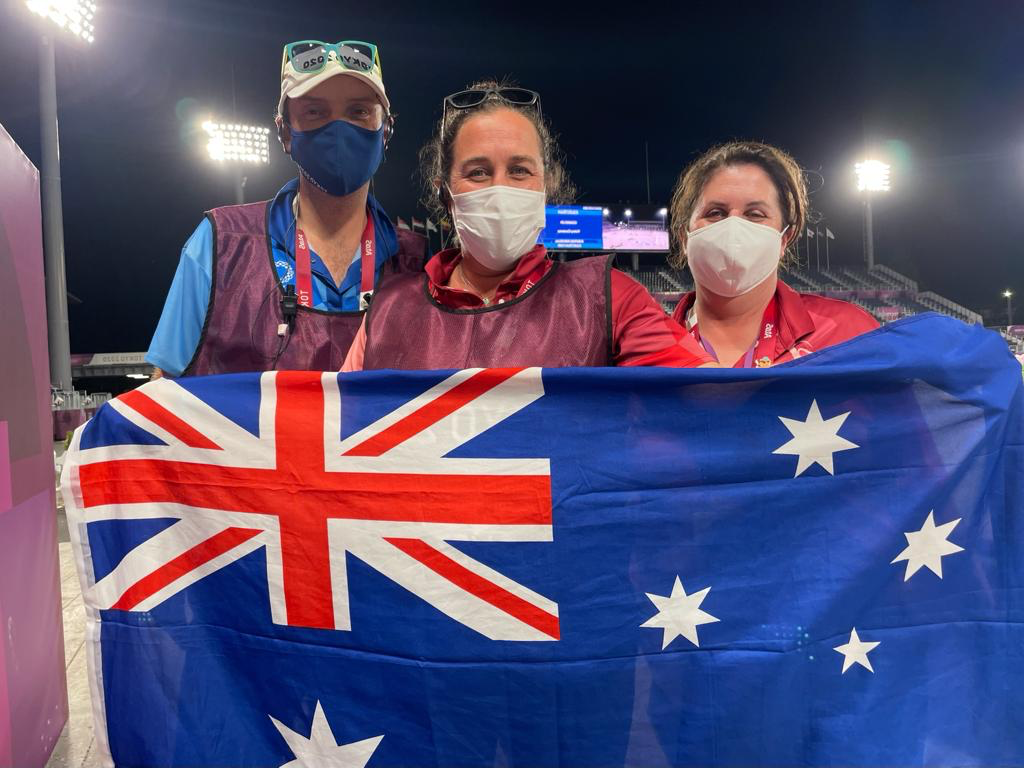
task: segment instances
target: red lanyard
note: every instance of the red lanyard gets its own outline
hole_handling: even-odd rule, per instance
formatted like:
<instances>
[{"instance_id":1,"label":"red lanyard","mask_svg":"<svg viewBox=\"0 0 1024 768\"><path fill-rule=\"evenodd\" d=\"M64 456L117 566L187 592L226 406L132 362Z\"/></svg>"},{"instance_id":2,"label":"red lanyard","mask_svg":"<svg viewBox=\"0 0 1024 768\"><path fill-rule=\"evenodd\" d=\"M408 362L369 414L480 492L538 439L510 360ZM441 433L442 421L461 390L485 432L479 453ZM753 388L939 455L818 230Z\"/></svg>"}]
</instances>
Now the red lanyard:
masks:
<instances>
[{"instance_id":1,"label":"red lanyard","mask_svg":"<svg viewBox=\"0 0 1024 768\"><path fill-rule=\"evenodd\" d=\"M367 210L367 220L362 236L360 246L362 250L361 263L360 310L365 310L373 293L375 273L375 232L372 214ZM302 230L296 225L295 235L296 289L299 305L310 308L313 302L311 256L307 238Z\"/></svg>"},{"instance_id":2,"label":"red lanyard","mask_svg":"<svg viewBox=\"0 0 1024 768\"><path fill-rule=\"evenodd\" d=\"M739 363L733 367L749 368L754 367L770 367L774 361L774 353L776 345L777 325L777 304L776 299L773 295L763 314L758 337ZM717 357L710 343L705 339L701 338L698 327L699 321L687 329L698 340L711 355Z\"/></svg>"},{"instance_id":3,"label":"red lanyard","mask_svg":"<svg viewBox=\"0 0 1024 768\"><path fill-rule=\"evenodd\" d=\"M758 339L752 347L744 361L744 367L768 367L772 365L775 359L776 337L778 330L776 297L773 295L766 308L762 318L761 333Z\"/></svg>"}]
</instances>

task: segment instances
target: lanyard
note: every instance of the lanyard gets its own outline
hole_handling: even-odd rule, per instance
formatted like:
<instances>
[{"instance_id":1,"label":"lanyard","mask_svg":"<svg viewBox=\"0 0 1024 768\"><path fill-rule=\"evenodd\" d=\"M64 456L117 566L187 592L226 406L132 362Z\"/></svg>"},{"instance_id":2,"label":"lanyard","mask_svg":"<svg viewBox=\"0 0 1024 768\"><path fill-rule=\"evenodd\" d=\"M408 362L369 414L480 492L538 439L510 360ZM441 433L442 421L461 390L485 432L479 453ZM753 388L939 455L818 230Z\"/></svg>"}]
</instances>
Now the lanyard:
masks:
<instances>
[{"instance_id":1,"label":"lanyard","mask_svg":"<svg viewBox=\"0 0 1024 768\"><path fill-rule=\"evenodd\" d=\"M770 367L773 362L776 343L777 325L777 302L775 296L769 302L763 314L760 326L761 330L757 338L740 361L733 367L751 368L756 367ZM701 337L697 322L687 328L693 336L700 342L707 352L718 359L709 341Z\"/></svg>"},{"instance_id":2,"label":"lanyard","mask_svg":"<svg viewBox=\"0 0 1024 768\"><path fill-rule=\"evenodd\" d=\"M375 273L375 237L374 222L371 213L367 210L367 219L360 243L361 253L360 311L365 311L373 294ZM303 231L296 225L295 233L296 291L299 306L312 307L313 301L311 256L308 241Z\"/></svg>"}]
</instances>

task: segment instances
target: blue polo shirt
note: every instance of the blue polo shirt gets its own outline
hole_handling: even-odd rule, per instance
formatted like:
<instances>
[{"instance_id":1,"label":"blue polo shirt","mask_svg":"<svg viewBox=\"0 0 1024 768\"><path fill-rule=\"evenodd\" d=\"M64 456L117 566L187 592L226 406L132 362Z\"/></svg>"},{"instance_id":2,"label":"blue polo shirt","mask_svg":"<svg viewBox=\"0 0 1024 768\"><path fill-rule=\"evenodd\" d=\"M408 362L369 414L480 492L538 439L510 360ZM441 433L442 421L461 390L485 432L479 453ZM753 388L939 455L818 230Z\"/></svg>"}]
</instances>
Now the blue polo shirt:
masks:
<instances>
[{"instance_id":1,"label":"blue polo shirt","mask_svg":"<svg viewBox=\"0 0 1024 768\"><path fill-rule=\"evenodd\" d=\"M181 250L181 257L158 324L145 359L171 376L180 376L193 357L200 341L208 310L213 274L214 233L210 221L205 217ZM271 203L268 218L268 230L279 280L285 286L295 283L294 235L295 223L293 202L299 186L297 177L282 187ZM336 284L324 262L311 250L313 308L330 311L358 311L362 268L360 247L358 248L341 284ZM368 208L374 222L375 240L375 277L379 275L381 266L397 252L397 237L389 218L372 195L368 199Z\"/></svg>"}]
</instances>

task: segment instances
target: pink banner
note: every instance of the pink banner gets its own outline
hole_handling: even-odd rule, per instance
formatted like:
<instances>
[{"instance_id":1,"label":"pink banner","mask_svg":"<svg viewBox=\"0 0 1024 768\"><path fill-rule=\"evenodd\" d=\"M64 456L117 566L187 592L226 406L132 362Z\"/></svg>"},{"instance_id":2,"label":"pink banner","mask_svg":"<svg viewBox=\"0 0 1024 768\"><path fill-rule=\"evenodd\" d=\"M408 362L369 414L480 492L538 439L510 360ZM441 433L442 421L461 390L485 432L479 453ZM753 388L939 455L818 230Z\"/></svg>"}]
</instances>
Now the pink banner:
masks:
<instances>
[{"instance_id":1,"label":"pink banner","mask_svg":"<svg viewBox=\"0 0 1024 768\"><path fill-rule=\"evenodd\" d=\"M10 455L8 437L8 426L6 421L0 421L0 514L10 509L13 503L13 498L11 484L10 461Z\"/></svg>"},{"instance_id":2,"label":"pink banner","mask_svg":"<svg viewBox=\"0 0 1024 768\"><path fill-rule=\"evenodd\" d=\"M54 474L38 171L0 126L0 279L0 356L11 375L0 376L0 423L4 423L0 456L0 692L0 765L27 768L45 765L67 716L67 701L57 546Z\"/></svg>"},{"instance_id":3,"label":"pink banner","mask_svg":"<svg viewBox=\"0 0 1024 768\"><path fill-rule=\"evenodd\" d=\"M0 765L11 765L11 741L10 718L6 672L6 665L4 649L5 643L0 639ZM0 516L9 510L12 505L10 466L7 423L0 420ZM0 603L0 616L4 615L3 607Z\"/></svg>"}]
</instances>

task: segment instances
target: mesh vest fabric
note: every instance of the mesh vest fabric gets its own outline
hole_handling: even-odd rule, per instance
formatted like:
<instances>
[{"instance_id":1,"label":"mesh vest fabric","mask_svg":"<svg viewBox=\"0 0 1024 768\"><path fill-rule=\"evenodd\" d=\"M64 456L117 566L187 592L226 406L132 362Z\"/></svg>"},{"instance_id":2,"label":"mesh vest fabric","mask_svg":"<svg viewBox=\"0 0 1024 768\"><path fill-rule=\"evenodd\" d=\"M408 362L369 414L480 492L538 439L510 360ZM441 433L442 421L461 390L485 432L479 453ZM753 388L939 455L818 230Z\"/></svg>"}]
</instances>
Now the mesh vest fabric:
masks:
<instances>
[{"instance_id":1,"label":"mesh vest fabric","mask_svg":"<svg viewBox=\"0 0 1024 768\"><path fill-rule=\"evenodd\" d=\"M429 293L424 273L390 276L375 295L368 317L363 369L454 369L476 367L541 366L545 367L602 366L611 364L610 257L591 257L553 265L546 275L525 294L505 303L478 309L449 309L438 303Z\"/></svg>"},{"instance_id":2,"label":"mesh vest fabric","mask_svg":"<svg viewBox=\"0 0 1024 768\"><path fill-rule=\"evenodd\" d=\"M270 370L339 370L362 320L364 312L333 312L300 307L287 336L278 336L278 326L284 322L281 306L283 291L277 277L267 231L267 214L269 203L263 202L217 208L207 212L214 234L213 277L206 319L198 347L183 375L201 375ZM422 271L426 251L424 237L400 228L398 235L398 252L381 268L381 275Z\"/></svg>"}]
</instances>

